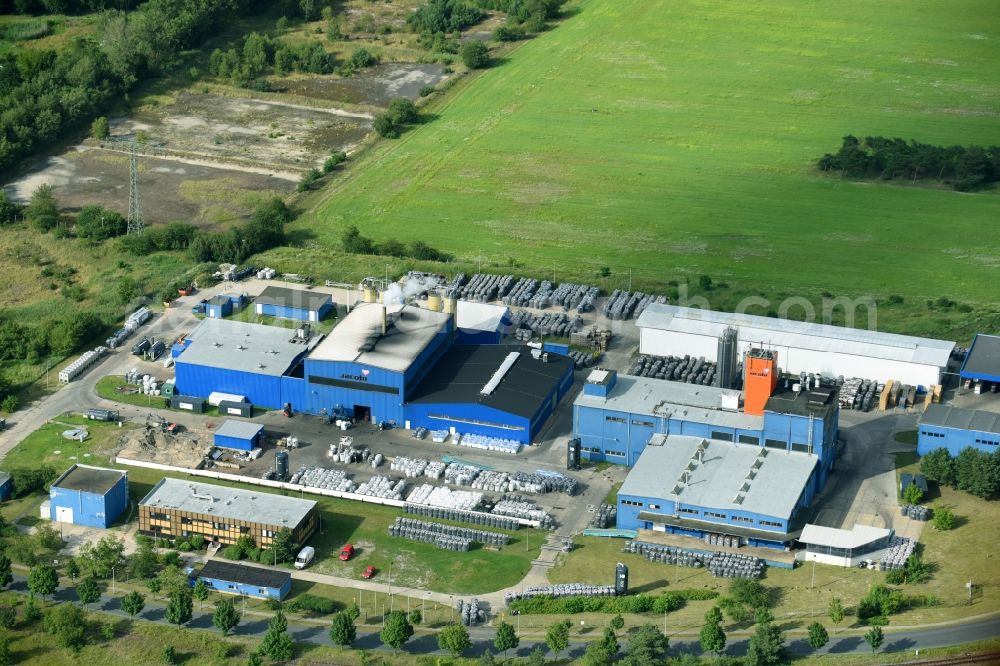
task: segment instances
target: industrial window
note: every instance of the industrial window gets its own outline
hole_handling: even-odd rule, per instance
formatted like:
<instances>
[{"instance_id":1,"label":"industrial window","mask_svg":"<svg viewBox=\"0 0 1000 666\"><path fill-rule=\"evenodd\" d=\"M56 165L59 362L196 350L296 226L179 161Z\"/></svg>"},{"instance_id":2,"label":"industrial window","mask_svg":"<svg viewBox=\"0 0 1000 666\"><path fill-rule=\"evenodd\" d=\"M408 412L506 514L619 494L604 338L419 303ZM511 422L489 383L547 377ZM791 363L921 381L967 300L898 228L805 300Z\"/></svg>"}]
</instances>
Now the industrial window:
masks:
<instances>
[{"instance_id":1,"label":"industrial window","mask_svg":"<svg viewBox=\"0 0 1000 666\"><path fill-rule=\"evenodd\" d=\"M653 427L655 423L648 421L636 419L631 420L632 425L636 426Z\"/></svg>"},{"instance_id":2,"label":"industrial window","mask_svg":"<svg viewBox=\"0 0 1000 666\"><path fill-rule=\"evenodd\" d=\"M794 451L808 453L810 452L810 447L808 444L793 442L792 445L792 450Z\"/></svg>"},{"instance_id":3,"label":"industrial window","mask_svg":"<svg viewBox=\"0 0 1000 666\"><path fill-rule=\"evenodd\" d=\"M452 417L447 415L435 414L428 414L428 418L438 420L450 421L451 422L468 424L514 431L522 431L526 429L522 426L518 426L494 422L458 417Z\"/></svg>"},{"instance_id":4,"label":"industrial window","mask_svg":"<svg viewBox=\"0 0 1000 666\"><path fill-rule=\"evenodd\" d=\"M581 451L584 452L596 454L602 454L602 449L594 447L581 447Z\"/></svg>"},{"instance_id":5,"label":"industrial window","mask_svg":"<svg viewBox=\"0 0 1000 666\"><path fill-rule=\"evenodd\" d=\"M213 528L217 530L225 530L227 529L227 525L223 524L224 523L213 522Z\"/></svg>"},{"instance_id":6,"label":"industrial window","mask_svg":"<svg viewBox=\"0 0 1000 666\"><path fill-rule=\"evenodd\" d=\"M783 527L782 523L773 521L763 520L759 520L759 524L763 526L767 526L781 528Z\"/></svg>"},{"instance_id":7,"label":"industrial window","mask_svg":"<svg viewBox=\"0 0 1000 666\"><path fill-rule=\"evenodd\" d=\"M653 509L659 509L661 508L660 505L651 503L648 508Z\"/></svg>"},{"instance_id":8,"label":"industrial window","mask_svg":"<svg viewBox=\"0 0 1000 666\"><path fill-rule=\"evenodd\" d=\"M606 421L611 422L625 424L627 419L621 417L605 416Z\"/></svg>"},{"instance_id":9,"label":"industrial window","mask_svg":"<svg viewBox=\"0 0 1000 666\"><path fill-rule=\"evenodd\" d=\"M395 395L399 395L399 388L361 382L344 380L314 376L309 376L309 382L311 383L353 390L384 393Z\"/></svg>"},{"instance_id":10,"label":"industrial window","mask_svg":"<svg viewBox=\"0 0 1000 666\"><path fill-rule=\"evenodd\" d=\"M754 519L746 517L734 515L730 517L733 521L754 524Z\"/></svg>"},{"instance_id":11,"label":"industrial window","mask_svg":"<svg viewBox=\"0 0 1000 666\"><path fill-rule=\"evenodd\" d=\"M709 517L721 519L727 519L725 514L707 511L705 511L703 515L706 517Z\"/></svg>"},{"instance_id":12,"label":"industrial window","mask_svg":"<svg viewBox=\"0 0 1000 666\"><path fill-rule=\"evenodd\" d=\"M759 445L760 441L758 437L747 435L739 435L738 441L742 444L746 444Z\"/></svg>"},{"instance_id":13,"label":"industrial window","mask_svg":"<svg viewBox=\"0 0 1000 666\"><path fill-rule=\"evenodd\" d=\"M624 457L625 453L620 451L608 450L606 450L605 453L607 455L620 457Z\"/></svg>"},{"instance_id":14,"label":"industrial window","mask_svg":"<svg viewBox=\"0 0 1000 666\"><path fill-rule=\"evenodd\" d=\"M680 508L677 510L681 513L696 515L700 513L697 509L684 508Z\"/></svg>"},{"instance_id":15,"label":"industrial window","mask_svg":"<svg viewBox=\"0 0 1000 666\"><path fill-rule=\"evenodd\" d=\"M644 503L630 500L622 500L622 504L627 506L631 506L642 507Z\"/></svg>"},{"instance_id":16,"label":"industrial window","mask_svg":"<svg viewBox=\"0 0 1000 666\"><path fill-rule=\"evenodd\" d=\"M719 431L711 431L710 438L723 441L733 441L733 436L731 433Z\"/></svg>"},{"instance_id":17,"label":"industrial window","mask_svg":"<svg viewBox=\"0 0 1000 666\"><path fill-rule=\"evenodd\" d=\"M995 446L999 445L997 441L981 439L976 439L976 443Z\"/></svg>"},{"instance_id":18,"label":"industrial window","mask_svg":"<svg viewBox=\"0 0 1000 666\"><path fill-rule=\"evenodd\" d=\"M779 440L769 439L765 439L765 447L770 448L787 450L787 443L783 441Z\"/></svg>"},{"instance_id":19,"label":"industrial window","mask_svg":"<svg viewBox=\"0 0 1000 666\"><path fill-rule=\"evenodd\" d=\"M262 536L265 537L270 538L276 536L276 532L271 530L262 530Z\"/></svg>"},{"instance_id":20,"label":"industrial window","mask_svg":"<svg viewBox=\"0 0 1000 666\"><path fill-rule=\"evenodd\" d=\"M165 513L154 512L150 512L149 516L151 519L160 520L169 520L169 515Z\"/></svg>"},{"instance_id":21,"label":"industrial window","mask_svg":"<svg viewBox=\"0 0 1000 666\"><path fill-rule=\"evenodd\" d=\"M266 588L258 588L259 595L260 594L266 594L267 592Z\"/></svg>"}]
</instances>

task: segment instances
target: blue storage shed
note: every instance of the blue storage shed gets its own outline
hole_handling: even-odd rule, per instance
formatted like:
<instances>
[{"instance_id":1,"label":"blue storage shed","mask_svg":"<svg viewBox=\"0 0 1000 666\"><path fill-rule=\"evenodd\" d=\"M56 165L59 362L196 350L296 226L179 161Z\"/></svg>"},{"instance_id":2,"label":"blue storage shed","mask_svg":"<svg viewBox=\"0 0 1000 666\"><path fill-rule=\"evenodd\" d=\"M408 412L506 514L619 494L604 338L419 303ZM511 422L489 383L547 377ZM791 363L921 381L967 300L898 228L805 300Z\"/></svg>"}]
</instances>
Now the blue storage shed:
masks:
<instances>
[{"instance_id":1,"label":"blue storage shed","mask_svg":"<svg viewBox=\"0 0 1000 666\"><path fill-rule=\"evenodd\" d=\"M963 449L971 447L989 453L997 451L1000 447L1000 413L958 408L939 404L932 404L927 406L919 422L917 453L922 456L938 448L946 448L952 456L958 455Z\"/></svg>"},{"instance_id":2,"label":"blue storage shed","mask_svg":"<svg viewBox=\"0 0 1000 666\"><path fill-rule=\"evenodd\" d=\"M256 314L312 322L318 322L325 318L334 307L334 302L329 294L310 291L291 289L272 285L267 287L255 300L254 306Z\"/></svg>"},{"instance_id":3,"label":"blue storage shed","mask_svg":"<svg viewBox=\"0 0 1000 666\"><path fill-rule=\"evenodd\" d=\"M272 569L211 560L189 581L192 588L198 580L203 581L209 588L218 592L262 599L274 599L281 600L291 591L291 573Z\"/></svg>"},{"instance_id":4,"label":"blue storage shed","mask_svg":"<svg viewBox=\"0 0 1000 666\"><path fill-rule=\"evenodd\" d=\"M206 304L206 316L210 318L221 319L231 315L233 310L233 302L228 296L220 294L210 299Z\"/></svg>"},{"instance_id":5,"label":"blue storage shed","mask_svg":"<svg viewBox=\"0 0 1000 666\"><path fill-rule=\"evenodd\" d=\"M126 509L128 502L128 490L127 473L123 471L76 464L60 476L50 487L50 520L58 522L103 528L109 527Z\"/></svg>"},{"instance_id":6,"label":"blue storage shed","mask_svg":"<svg viewBox=\"0 0 1000 666\"><path fill-rule=\"evenodd\" d=\"M255 423L231 419L227 419L216 431L214 435L214 443L216 447L249 451L259 446L263 431L263 426Z\"/></svg>"},{"instance_id":7,"label":"blue storage shed","mask_svg":"<svg viewBox=\"0 0 1000 666\"><path fill-rule=\"evenodd\" d=\"M9 473L4 472L0 472L0 501L5 501L11 498L13 490L13 480Z\"/></svg>"}]
</instances>

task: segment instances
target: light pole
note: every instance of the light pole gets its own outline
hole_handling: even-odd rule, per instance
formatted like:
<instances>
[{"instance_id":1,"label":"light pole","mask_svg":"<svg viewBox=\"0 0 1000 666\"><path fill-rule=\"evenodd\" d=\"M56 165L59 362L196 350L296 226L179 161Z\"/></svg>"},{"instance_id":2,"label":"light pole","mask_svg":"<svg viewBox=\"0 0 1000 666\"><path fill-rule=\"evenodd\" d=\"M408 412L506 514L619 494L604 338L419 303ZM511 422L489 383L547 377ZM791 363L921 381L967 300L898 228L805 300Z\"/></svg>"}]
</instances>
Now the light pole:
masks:
<instances>
[{"instance_id":1,"label":"light pole","mask_svg":"<svg viewBox=\"0 0 1000 666\"><path fill-rule=\"evenodd\" d=\"M393 608L393 595L391 583L392 564L394 563L394 559L391 559L389 564L388 577L388 592L390 599L390 612Z\"/></svg>"}]
</instances>

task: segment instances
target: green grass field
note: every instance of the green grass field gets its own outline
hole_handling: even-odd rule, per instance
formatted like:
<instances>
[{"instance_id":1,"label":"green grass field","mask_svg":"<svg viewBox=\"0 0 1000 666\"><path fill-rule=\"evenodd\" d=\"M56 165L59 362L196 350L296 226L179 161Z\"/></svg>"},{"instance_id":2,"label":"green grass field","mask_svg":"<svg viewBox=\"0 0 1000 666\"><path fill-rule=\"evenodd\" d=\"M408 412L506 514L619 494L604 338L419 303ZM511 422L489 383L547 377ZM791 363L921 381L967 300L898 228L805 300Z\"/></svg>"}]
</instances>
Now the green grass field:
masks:
<instances>
[{"instance_id":1,"label":"green grass field","mask_svg":"<svg viewBox=\"0 0 1000 666\"><path fill-rule=\"evenodd\" d=\"M849 182L818 173L813 165L825 152L837 150L844 134L899 136L937 144L1000 143L1000 87L993 72L1000 57L1000 6L983 0L922 3L918 11L908 4L857 2L803 5L786 0L756 5L725 3L653 3L582 0L569 5L571 15L553 30L525 43L492 69L456 87L458 92L428 110L431 120L394 141L382 141L310 202L313 209L295 225L315 233L319 243L337 249L343 228L352 223L374 238L422 239L468 263L502 266L512 257L541 277L596 279L598 267L611 266L614 286L622 286L629 268L638 283L652 288L706 274L748 294L820 296L905 295L906 304L880 316L879 328L948 333L956 313L927 313L924 300L944 296L981 307L995 304L1000 234L982 233L1000 219L1000 195L995 191L967 194L929 188ZM731 293L709 295L730 305Z\"/></svg>"}]
</instances>

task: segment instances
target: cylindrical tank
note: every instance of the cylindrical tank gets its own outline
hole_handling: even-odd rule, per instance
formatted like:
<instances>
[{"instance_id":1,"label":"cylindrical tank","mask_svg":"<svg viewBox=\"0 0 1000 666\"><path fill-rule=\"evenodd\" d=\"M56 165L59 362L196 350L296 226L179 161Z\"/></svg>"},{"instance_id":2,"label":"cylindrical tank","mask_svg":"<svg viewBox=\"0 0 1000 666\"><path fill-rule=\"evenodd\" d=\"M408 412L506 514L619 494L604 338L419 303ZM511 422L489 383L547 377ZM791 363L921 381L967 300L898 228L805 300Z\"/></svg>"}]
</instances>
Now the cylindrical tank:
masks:
<instances>
[{"instance_id":1,"label":"cylindrical tank","mask_svg":"<svg viewBox=\"0 0 1000 666\"><path fill-rule=\"evenodd\" d=\"M288 478L289 456L288 451L277 451L275 455L275 466L276 476L278 480L285 480Z\"/></svg>"},{"instance_id":2,"label":"cylindrical tank","mask_svg":"<svg viewBox=\"0 0 1000 666\"><path fill-rule=\"evenodd\" d=\"M452 297L444 298L444 312L448 314L455 314L457 310L457 299Z\"/></svg>"},{"instance_id":3,"label":"cylindrical tank","mask_svg":"<svg viewBox=\"0 0 1000 666\"><path fill-rule=\"evenodd\" d=\"M363 291L363 299L365 303L372 303L376 302L377 298L377 294L376 290L372 287L365 287Z\"/></svg>"},{"instance_id":4,"label":"cylindrical tank","mask_svg":"<svg viewBox=\"0 0 1000 666\"><path fill-rule=\"evenodd\" d=\"M442 307L442 301L441 297L438 293L434 292L429 292L427 300L427 309L434 311L441 311Z\"/></svg>"}]
</instances>

